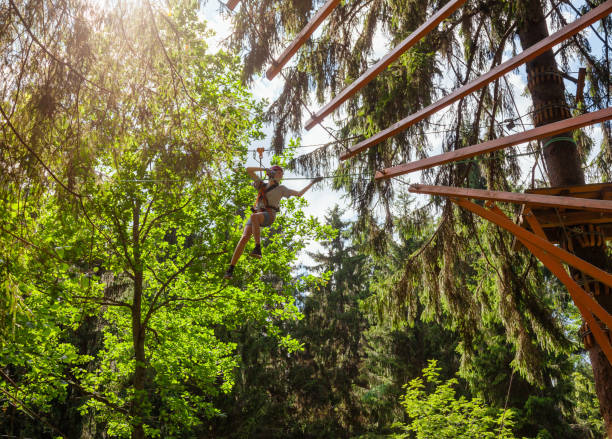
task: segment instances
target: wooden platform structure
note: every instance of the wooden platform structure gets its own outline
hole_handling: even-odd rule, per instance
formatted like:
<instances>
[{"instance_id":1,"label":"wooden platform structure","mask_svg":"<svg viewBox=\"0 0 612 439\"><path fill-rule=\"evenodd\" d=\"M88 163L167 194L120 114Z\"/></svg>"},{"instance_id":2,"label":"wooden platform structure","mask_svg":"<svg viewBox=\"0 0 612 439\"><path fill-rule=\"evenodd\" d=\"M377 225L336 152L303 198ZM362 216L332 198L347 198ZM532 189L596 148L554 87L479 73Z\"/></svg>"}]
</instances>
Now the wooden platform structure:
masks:
<instances>
[{"instance_id":1,"label":"wooden platform structure","mask_svg":"<svg viewBox=\"0 0 612 439\"><path fill-rule=\"evenodd\" d=\"M571 251L577 245L584 247L591 247L604 245L606 241L612 240L612 213L605 211L597 211L593 209L584 209L561 202L563 207L534 206L531 210L541 225L548 239L552 242L560 244ZM594 202L612 204L612 182L579 186L535 189L529 190L525 193L534 196L546 196L558 198L573 198L587 204ZM522 216L518 219L522 221Z\"/></svg>"},{"instance_id":2,"label":"wooden platform structure","mask_svg":"<svg viewBox=\"0 0 612 439\"><path fill-rule=\"evenodd\" d=\"M612 342L609 328L612 328L612 316L591 295L608 294L612 293L612 275L574 255L572 241L579 238L567 234L565 223L552 221L542 223L542 219L550 219L552 211L556 211L554 216L573 214L576 220L587 233L578 239L582 246L603 246L612 236L612 199L608 199L612 189L612 184L600 184L582 186L540 189L524 194L440 186L412 185L409 190L414 193L439 195L447 197L455 204L509 231L565 285L579 310L585 322L583 334L586 347L596 341L612 365ZM506 201L522 205L522 226L515 224L493 201ZM563 262L575 269L573 278L569 275L563 266ZM468 199L487 200L484 207ZM563 239L566 245L557 247L552 243ZM601 195L607 199L594 199L598 195Z\"/></svg>"}]
</instances>

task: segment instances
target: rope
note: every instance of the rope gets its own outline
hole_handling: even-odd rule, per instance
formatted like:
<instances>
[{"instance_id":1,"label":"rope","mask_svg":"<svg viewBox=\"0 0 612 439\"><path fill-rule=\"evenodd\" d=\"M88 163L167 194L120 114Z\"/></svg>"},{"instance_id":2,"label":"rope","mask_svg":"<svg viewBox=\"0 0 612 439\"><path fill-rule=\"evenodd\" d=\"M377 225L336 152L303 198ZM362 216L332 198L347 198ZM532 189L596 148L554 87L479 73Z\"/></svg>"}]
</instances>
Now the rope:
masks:
<instances>
[{"instance_id":1,"label":"rope","mask_svg":"<svg viewBox=\"0 0 612 439\"><path fill-rule=\"evenodd\" d=\"M575 140L573 138L565 136L560 136L562 137L555 137L551 139L544 144L543 149L547 148L550 144L557 142L564 141L572 142L572 143L576 144Z\"/></svg>"},{"instance_id":2,"label":"rope","mask_svg":"<svg viewBox=\"0 0 612 439\"><path fill-rule=\"evenodd\" d=\"M500 437L503 432L505 417L506 412L511 388L515 371L513 368L513 370L510 379L506 397L502 417L500 428L500 432L499 433Z\"/></svg>"},{"instance_id":3,"label":"rope","mask_svg":"<svg viewBox=\"0 0 612 439\"><path fill-rule=\"evenodd\" d=\"M351 174L329 175L324 175L320 177L324 179L329 179L347 177L366 177L361 179L364 180L371 181L372 178L371 174L363 173L349 173ZM485 161L495 160L499 157L484 157L482 156L478 158L470 158L451 162L454 163L468 163L473 162L473 163ZM120 182L170 182L177 181L179 180L167 179L121 179ZM514 154L508 155L505 157L509 159L533 155L541 152L538 148L537 150ZM312 180L312 178L306 177L283 177L283 180ZM400 182L406 184L410 184L398 179L398 177L392 177L392 179L396 179Z\"/></svg>"},{"instance_id":4,"label":"rope","mask_svg":"<svg viewBox=\"0 0 612 439\"><path fill-rule=\"evenodd\" d=\"M179 181L178 179L172 180L174 179L122 179L118 182L172 182ZM366 176L369 174L361 173L351 173L353 174L330 175L321 176L321 178L325 179L345 177L362 176ZM282 181L283 180L311 180L314 178L304 177L283 177ZM371 175L370 178L363 178L363 180L371 180Z\"/></svg>"}]
</instances>

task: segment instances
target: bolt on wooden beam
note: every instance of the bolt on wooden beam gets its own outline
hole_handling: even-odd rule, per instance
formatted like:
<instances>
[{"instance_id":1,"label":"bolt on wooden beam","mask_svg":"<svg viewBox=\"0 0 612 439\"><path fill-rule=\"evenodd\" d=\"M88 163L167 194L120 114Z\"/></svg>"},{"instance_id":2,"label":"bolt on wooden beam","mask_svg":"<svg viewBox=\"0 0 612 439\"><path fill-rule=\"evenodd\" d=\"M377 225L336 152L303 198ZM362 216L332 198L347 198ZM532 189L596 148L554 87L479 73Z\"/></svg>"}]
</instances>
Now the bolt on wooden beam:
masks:
<instances>
[{"instance_id":1,"label":"bolt on wooden beam","mask_svg":"<svg viewBox=\"0 0 612 439\"><path fill-rule=\"evenodd\" d=\"M401 56L405 52L412 47L439 24L442 21L449 16L466 2L466 0L452 0L413 32L390 52L382 58L352 83L335 96L332 100L319 110L307 121L305 126L306 130L310 130L318 123L375 78L378 74Z\"/></svg>"},{"instance_id":2,"label":"bolt on wooden beam","mask_svg":"<svg viewBox=\"0 0 612 439\"><path fill-rule=\"evenodd\" d=\"M519 133L459 149L413 162L403 164L377 171L375 179L386 179L448 163L473 157L481 154L488 153L519 144L555 135L612 119L612 107L552 123Z\"/></svg>"},{"instance_id":3,"label":"bolt on wooden beam","mask_svg":"<svg viewBox=\"0 0 612 439\"><path fill-rule=\"evenodd\" d=\"M266 73L266 77L271 80L280 72L283 67L293 56L319 26L324 19L337 7L341 0L328 0L300 32L293 41L273 63Z\"/></svg>"},{"instance_id":4,"label":"bolt on wooden beam","mask_svg":"<svg viewBox=\"0 0 612 439\"><path fill-rule=\"evenodd\" d=\"M395 135L429 116L488 84L506 73L535 58L547 50L574 35L591 24L609 15L612 10L612 0L608 0L587 13L572 23L564 27L552 35L548 36L516 56L497 66L485 74L472 81L431 105L399 121L382 131L350 148L340 159L345 160L357 154L363 150L373 146Z\"/></svg>"}]
</instances>

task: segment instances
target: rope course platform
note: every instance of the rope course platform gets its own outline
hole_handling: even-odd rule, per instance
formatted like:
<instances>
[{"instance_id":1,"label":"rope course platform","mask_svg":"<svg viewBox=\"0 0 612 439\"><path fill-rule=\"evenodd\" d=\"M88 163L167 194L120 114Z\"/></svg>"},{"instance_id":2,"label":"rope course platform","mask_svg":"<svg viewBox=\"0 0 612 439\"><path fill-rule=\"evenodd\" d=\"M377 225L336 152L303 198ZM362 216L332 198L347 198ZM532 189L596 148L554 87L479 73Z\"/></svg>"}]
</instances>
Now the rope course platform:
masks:
<instances>
[{"instance_id":1,"label":"rope course platform","mask_svg":"<svg viewBox=\"0 0 612 439\"><path fill-rule=\"evenodd\" d=\"M606 211L599 211L573 206L563 202L554 209L547 206L533 206L531 210L543 228L549 240L573 251L574 246L591 247L605 245L606 241L612 240L612 212ZM569 198L580 201L586 205L592 202L612 204L612 182L586 185L550 188L532 189L525 192L531 196L543 196L562 199ZM519 221L523 221L522 214Z\"/></svg>"},{"instance_id":2,"label":"rope course platform","mask_svg":"<svg viewBox=\"0 0 612 439\"><path fill-rule=\"evenodd\" d=\"M599 184L570 187L542 189L537 193L518 194L514 193L442 186L411 185L409 190L413 193L438 195L447 197L455 204L509 231L565 285L579 310L586 324L584 331L585 346L597 342L612 365L612 341L609 336L612 327L612 316L592 296L612 293L612 275L580 258L574 254L574 247L569 245L555 246L545 231L540 219L543 212L553 209L565 209L569 206L580 214L591 214L595 208L599 216L612 225L612 184ZM494 201L503 201L523 205L522 225L515 224L500 208L495 205ZM582 238L581 245L588 240L589 246L599 245L603 246L610 235L600 235L597 239L594 226L593 231ZM569 275L563 266L564 263L574 268L573 275ZM487 200L484 207L467 199ZM607 199L596 199L596 195L602 196ZM548 233L559 231L552 229ZM531 231L527 230L526 225L530 227Z\"/></svg>"}]
</instances>

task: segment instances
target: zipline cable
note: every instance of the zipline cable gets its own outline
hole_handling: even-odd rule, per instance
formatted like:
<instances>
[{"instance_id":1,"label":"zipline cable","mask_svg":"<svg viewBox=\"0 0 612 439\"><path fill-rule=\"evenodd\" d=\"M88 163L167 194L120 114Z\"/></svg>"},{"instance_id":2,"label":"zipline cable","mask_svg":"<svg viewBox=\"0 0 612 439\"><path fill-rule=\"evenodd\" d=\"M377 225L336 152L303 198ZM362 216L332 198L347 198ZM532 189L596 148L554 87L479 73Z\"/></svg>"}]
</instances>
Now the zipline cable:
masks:
<instances>
[{"instance_id":1,"label":"zipline cable","mask_svg":"<svg viewBox=\"0 0 612 439\"><path fill-rule=\"evenodd\" d=\"M364 177L360 179L370 181L374 178L371 174L365 173L342 173L344 174L319 176L324 179L329 179L349 177ZM481 157L475 158L469 158L448 163L445 165L464 163L474 163L486 161L499 160L500 158L495 156L489 157ZM177 179L120 179L119 182L170 182L181 181ZM538 150L508 155L502 158L509 159L534 155L540 153L542 149L536 149ZM304 177L283 177L283 180L312 180L312 178ZM391 178L405 184L411 184L399 179L399 177L393 177Z\"/></svg>"}]
</instances>

